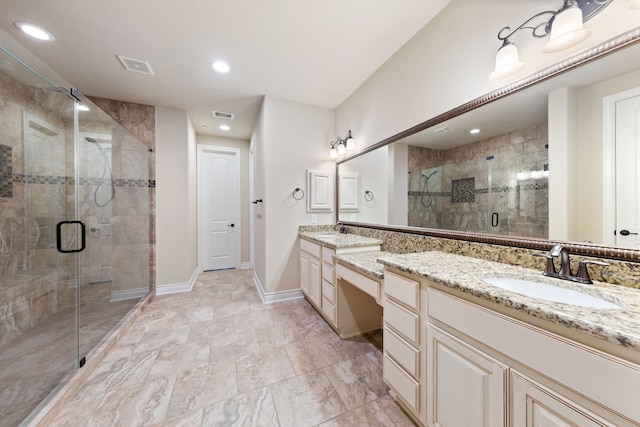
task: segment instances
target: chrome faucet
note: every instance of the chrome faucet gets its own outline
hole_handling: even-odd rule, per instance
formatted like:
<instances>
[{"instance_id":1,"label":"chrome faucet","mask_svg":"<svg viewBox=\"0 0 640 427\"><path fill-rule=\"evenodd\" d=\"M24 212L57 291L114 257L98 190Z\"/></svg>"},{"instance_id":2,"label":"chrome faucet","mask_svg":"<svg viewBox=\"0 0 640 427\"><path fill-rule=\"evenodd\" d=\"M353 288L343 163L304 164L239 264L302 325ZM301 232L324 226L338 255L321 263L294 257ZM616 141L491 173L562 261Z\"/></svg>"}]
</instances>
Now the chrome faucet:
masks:
<instances>
[{"instance_id":1,"label":"chrome faucet","mask_svg":"<svg viewBox=\"0 0 640 427\"><path fill-rule=\"evenodd\" d=\"M567 249L561 245L554 245L548 253L543 253L533 254L536 256L542 256L547 258L546 266L543 275L572 281L585 284L589 284L593 283L589 275L587 264L593 264L601 266L607 266L610 264L599 261L585 260L580 261L576 275L574 276L571 271L570 258ZM554 259L560 256L560 271L556 271Z\"/></svg>"},{"instance_id":2,"label":"chrome faucet","mask_svg":"<svg viewBox=\"0 0 640 427\"><path fill-rule=\"evenodd\" d=\"M342 234L347 234L347 229L345 225L340 222L338 222L337 225L339 228L339 233Z\"/></svg>"}]
</instances>

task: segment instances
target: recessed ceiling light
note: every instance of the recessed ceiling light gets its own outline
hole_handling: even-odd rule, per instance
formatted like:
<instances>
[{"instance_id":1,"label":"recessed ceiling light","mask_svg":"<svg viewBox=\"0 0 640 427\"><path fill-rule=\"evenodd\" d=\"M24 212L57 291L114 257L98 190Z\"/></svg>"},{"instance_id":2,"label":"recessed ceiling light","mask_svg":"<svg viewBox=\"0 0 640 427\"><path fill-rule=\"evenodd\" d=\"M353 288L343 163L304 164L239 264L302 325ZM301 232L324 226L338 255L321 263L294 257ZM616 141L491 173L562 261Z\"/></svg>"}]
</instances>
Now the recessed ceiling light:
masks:
<instances>
[{"instance_id":1,"label":"recessed ceiling light","mask_svg":"<svg viewBox=\"0 0 640 427\"><path fill-rule=\"evenodd\" d=\"M212 63L212 68L217 71L221 73L227 73L230 71L230 67L226 62L219 60L217 60Z\"/></svg>"},{"instance_id":2,"label":"recessed ceiling light","mask_svg":"<svg viewBox=\"0 0 640 427\"><path fill-rule=\"evenodd\" d=\"M50 41L54 40L53 35L47 31L43 29L28 23L19 21L14 23L16 27L25 33L34 38L45 41Z\"/></svg>"},{"instance_id":3,"label":"recessed ceiling light","mask_svg":"<svg viewBox=\"0 0 640 427\"><path fill-rule=\"evenodd\" d=\"M204 129L208 128L208 126L206 125L201 125L200 127Z\"/></svg>"},{"instance_id":4,"label":"recessed ceiling light","mask_svg":"<svg viewBox=\"0 0 640 427\"><path fill-rule=\"evenodd\" d=\"M474 134L476 134L480 132L480 129L476 128L472 129L469 132L469 133Z\"/></svg>"},{"instance_id":5,"label":"recessed ceiling light","mask_svg":"<svg viewBox=\"0 0 640 427\"><path fill-rule=\"evenodd\" d=\"M227 125L223 125L225 124L221 125L220 124L219 129L220 129L224 131L226 131L230 130L230 127Z\"/></svg>"}]
</instances>

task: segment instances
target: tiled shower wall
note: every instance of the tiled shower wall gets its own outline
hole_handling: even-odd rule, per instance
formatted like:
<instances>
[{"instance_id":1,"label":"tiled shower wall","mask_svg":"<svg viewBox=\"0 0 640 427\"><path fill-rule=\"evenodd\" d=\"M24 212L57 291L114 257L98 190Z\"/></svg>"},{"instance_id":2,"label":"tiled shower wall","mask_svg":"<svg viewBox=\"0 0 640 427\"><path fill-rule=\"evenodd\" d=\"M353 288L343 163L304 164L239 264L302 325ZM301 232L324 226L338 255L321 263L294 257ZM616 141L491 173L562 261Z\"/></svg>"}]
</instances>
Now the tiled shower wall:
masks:
<instances>
[{"instance_id":1,"label":"tiled shower wall","mask_svg":"<svg viewBox=\"0 0 640 427\"><path fill-rule=\"evenodd\" d=\"M142 271L147 272L152 286L152 292L155 285L155 176L155 107L146 105L95 97L89 97L92 101L114 120L146 146L148 150L148 163L144 164L134 158L134 153L123 152L123 165L125 176L129 178L140 177L145 173L149 180L149 188L139 187L130 187L125 198L126 202L117 225L124 224L128 225L120 234L125 240L119 242L122 249L121 257L123 264L120 269L122 276L115 279L125 280L126 276L132 277L136 280L143 280ZM144 235L139 234L145 230L135 224L148 219L148 243L151 247L151 251L148 261L148 271L140 264L145 262L142 258L135 263L130 262L142 249ZM145 217L145 209L148 209L148 216ZM123 215L127 221L122 221Z\"/></svg>"},{"instance_id":2,"label":"tiled shower wall","mask_svg":"<svg viewBox=\"0 0 640 427\"><path fill-rule=\"evenodd\" d=\"M53 315L74 305L75 287L75 270L55 248L55 225L60 218L73 218L73 103L58 92L26 85L4 73L0 73L0 277L0 344L37 325ZM154 207L155 182L154 177L155 107L104 100L103 106L116 106L116 118L129 114L122 124L131 128L147 145L142 147L137 140L105 115L91 115L89 120L80 119L80 134L112 135L108 149L98 150L96 144L85 144L81 149L85 164L81 165L82 173L80 214L87 223L87 241L92 240L93 253L83 253L81 272L89 276L89 282L106 282L108 286L82 286L81 304L96 304L115 299L131 297L131 292L146 292L153 279ZM96 208L93 197L102 175L106 160L111 168L97 194L108 198L112 177L116 185L117 197L104 208Z\"/></svg>"},{"instance_id":3,"label":"tiled shower wall","mask_svg":"<svg viewBox=\"0 0 640 427\"><path fill-rule=\"evenodd\" d=\"M73 104L62 94L45 89L29 87L0 71L0 165L2 179L0 199L0 274L2 278L0 285L0 344L43 321L52 315L73 305L74 287L55 247L55 220L68 216L66 199L73 194L67 185L65 159L67 138L73 138ZM24 162L29 155L34 161ZM29 144L24 144L25 138L29 138Z\"/></svg>"},{"instance_id":4,"label":"tiled shower wall","mask_svg":"<svg viewBox=\"0 0 640 427\"><path fill-rule=\"evenodd\" d=\"M542 171L548 167L548 139L547 124L543 123L455 148L443 150L409 146L409 187L408 191L409 205L409 226L476 232L488 232L495 234L546 238L548 234L548 178L518 180L518 171Z\"/></svg>"}]
</instances>

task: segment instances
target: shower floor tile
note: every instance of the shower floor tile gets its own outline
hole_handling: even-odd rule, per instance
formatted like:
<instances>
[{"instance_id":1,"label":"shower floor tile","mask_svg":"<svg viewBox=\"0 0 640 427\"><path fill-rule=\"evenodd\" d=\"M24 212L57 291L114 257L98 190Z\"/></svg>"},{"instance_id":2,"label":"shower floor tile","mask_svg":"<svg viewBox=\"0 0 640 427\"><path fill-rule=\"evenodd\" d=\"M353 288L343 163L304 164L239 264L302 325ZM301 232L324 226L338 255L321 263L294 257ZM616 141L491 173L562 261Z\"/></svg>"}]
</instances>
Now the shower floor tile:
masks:
<instances>
[{"instance_id":1,"label":"shower floor tile","mask_svg":"<svg viewBox=\"0 0 640 427\"><path fill-rule=\"evenodd\" d=\"M78 350L76 340L76 311L71 309L55 314L44 323L35 327L2 346L0 350L0 414L0 427L11 427L19 425L53 390L65 380L64 373L73 373L77 369L78 363L77 355L79 350L82 357L98 345L101 341L134 306L138 300L127 300L96 306L83 306L80 311L80 329L79 334L81 346Z\"/></svg>"}]
</instances>

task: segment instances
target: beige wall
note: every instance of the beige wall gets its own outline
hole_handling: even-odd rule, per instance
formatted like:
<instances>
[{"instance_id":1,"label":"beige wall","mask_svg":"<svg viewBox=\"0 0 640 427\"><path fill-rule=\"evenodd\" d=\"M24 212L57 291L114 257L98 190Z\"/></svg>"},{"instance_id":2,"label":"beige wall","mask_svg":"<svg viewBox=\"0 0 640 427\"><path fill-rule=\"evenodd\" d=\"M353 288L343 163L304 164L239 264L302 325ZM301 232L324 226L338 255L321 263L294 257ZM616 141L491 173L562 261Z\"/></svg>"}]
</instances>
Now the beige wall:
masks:
<instances>
[{"instance_id":1,"label":"beige wall","mask_svg":"<svg viewBox=\"0 0 640 427\"><path fill-rule=\"evenodd\" d=\"M240 185L241 193L240 197L241 207L240 218L241 240L241 262L247 266L250 262L250 229L249 214L250 210L249 185L249 141L197 134L197 143L201 145L236 148L240 150L240 170L241 178Z\"/></svg>"},{"instance_id":2,"label":"beige wall","mask_svg":"<svg viewBox=\"0 0 640 427\"><path fill-rule=\"evenodd\" d=\"M196 201L195 134L185 111L157 106L156 111L156 240L157 247L156 258L156 282L158 286L183 284L188 283L197 267L196 221L195 217Z\"/></svg>"},{"instance_id":3,"label":"beige wall","mask_svg":"<svg viewBox=\"0 0 640 427\"><path fill-rule=\"evenodd\" d=\"M255 198L263 198L262 215L256 218L256 274L265 292L269 294L299 289L299 258L297 237L299 224L311 224L311 214L306 211L307 194L300 202L293 199L292 192L297 186L306 190L306 169L335 169L335 164L328 156L329 143L336 135L334 128L334 112L328 109L266 97L263 104L259 122L252 139L256 145ZM335 219L335 213L316 213L318 224L332 224Z\"/></svg>"},{"instance_id":4,"label":"beige wall","mask_svg":"<svg viewBox=\"0 0 640 427\"><path fill-rule=\"evenodd\" d=\"M640 12L629 10L627 1L614 1L601 13L588 22L587 26L593 30L592 36L580 45L559 53L545 54L541 49L547 39L535 39L525 32L518 33L512 40L518 47L521 59L528 65L518 76L498 82L492 82L488 77L494 67L495 53L500 45L496 35L502 27L509 25L513 28L537 12L558 9L562 3L556 0L521 1L505 0L478 1L474 0L452 0L449 5L382 66L336 110L336 129L351 129L365 147L503 86L627 30L638 26Z\"/></svg>"},{"instance_id":5,"label":"beige wall","mask_svg":"<svg viewBox=\"0 0 640 427\"><path fill-rule=\"evenodd\" d=\"M581 213L576 217L576 234L574 240L590 240L596 242L603 242L603 234L602 226L603 218L603 142L603 98L632 89L640 87L640 70L594 85L577 90L576 98L577 120L576 139L580 147L576 152L576 210ZM610 210L615 210L614 206L606 206Z\"/></svg>"}]
</instances>

